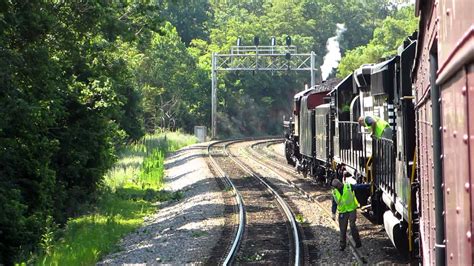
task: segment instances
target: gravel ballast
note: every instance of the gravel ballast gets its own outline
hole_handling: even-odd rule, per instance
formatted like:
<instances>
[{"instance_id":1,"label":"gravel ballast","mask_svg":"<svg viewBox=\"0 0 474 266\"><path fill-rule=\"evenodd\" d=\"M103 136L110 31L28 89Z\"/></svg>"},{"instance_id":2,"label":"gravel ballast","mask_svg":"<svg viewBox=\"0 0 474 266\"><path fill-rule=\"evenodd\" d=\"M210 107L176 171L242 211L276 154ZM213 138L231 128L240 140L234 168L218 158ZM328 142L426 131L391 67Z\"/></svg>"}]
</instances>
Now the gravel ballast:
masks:
<instances>
[{"instance_id":1,"label":"gravel ballast","mask_svg":"<svg viewBox=\"0 0 474 266\"><path fill-rule=\"evenodd\" d=\"M119 245L119 252L106 256L98 265L106 265L141 264L145 265L156 264L196 264L205 263L209 258L212 250L220 238L224 224L224 200L222 192L206 164L207 152L207 144L196 144L180 150L166 159L165 166L166 170L165 177L166 190L183 192L183 199L173 202L166 202L159 204L157 213L146 218L143 226L122 239Z\"/></svg>"}]
</instances>

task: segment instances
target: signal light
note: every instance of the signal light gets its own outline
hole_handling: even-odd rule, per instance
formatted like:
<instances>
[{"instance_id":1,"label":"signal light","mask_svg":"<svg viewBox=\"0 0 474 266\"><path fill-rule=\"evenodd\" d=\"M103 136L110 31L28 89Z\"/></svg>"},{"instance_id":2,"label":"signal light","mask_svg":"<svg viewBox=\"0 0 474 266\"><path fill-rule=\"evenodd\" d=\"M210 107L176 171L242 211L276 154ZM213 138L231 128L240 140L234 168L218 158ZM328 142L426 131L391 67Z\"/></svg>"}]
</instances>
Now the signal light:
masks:
<instances>
[{"instance_id":1,"label":"signal light","mask_svg":"<svg viewBox=\"0 0 474 266\"><path fill-rule=\"evenodd\" d=\"M257 46L259 45L259 38L260 37L256 36L254 38L254 45Z\"/></svg>"},{"instance_id":2,"label":"signal light","mask_svg":"<svg viewBox=\"0 0 474 266\"><path fill-rule=\"evenodd\" d=\"M276 39L273 35L271 38L271 46L276 46Z\"/></svg>"}]
</instances>

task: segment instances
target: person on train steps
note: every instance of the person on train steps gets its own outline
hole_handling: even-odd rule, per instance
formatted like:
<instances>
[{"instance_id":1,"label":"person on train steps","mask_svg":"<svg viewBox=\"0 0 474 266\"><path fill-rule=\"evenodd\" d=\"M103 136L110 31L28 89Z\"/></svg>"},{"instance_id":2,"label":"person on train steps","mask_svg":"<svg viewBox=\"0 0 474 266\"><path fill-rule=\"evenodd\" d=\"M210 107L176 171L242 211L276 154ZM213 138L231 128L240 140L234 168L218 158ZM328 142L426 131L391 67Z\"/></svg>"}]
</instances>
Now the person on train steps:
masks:
<instances>
[{"instance_id":1,"label":"person on train steps","mask_svg":"<svg viewBox=\"0 0 474 266\"><path fill-rule=\"evenodd\" d=\"M378 139L383 138L388 139L392 139L393 132L389 125L389 123L382 119L376 116L372 116L368 115L369 116L363 116L359 117L358 122L360 126L365 127L370 133L371 131L371 137L374 137Z\"/></svg>"}]
</instances>

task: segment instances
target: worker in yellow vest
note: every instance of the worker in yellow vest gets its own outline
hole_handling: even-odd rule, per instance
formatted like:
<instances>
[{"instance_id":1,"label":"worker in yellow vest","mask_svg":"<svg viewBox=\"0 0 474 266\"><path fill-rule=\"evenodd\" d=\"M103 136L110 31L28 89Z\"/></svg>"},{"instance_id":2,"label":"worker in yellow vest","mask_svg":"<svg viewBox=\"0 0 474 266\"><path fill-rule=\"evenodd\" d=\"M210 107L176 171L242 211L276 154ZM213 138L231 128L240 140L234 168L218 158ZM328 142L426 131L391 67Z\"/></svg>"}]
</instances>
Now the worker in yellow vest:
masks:
<instances>
[{"instance_id":1,"label":"worker in yellow vest","mask_svg":"<svg viewBox=\"0 0 474 266\"><path fill-rule=\"evenodd\" d=\"M383 138L388 139L392 139L393 135L392 130L390 127L389 123L382 119L378 117L374 116L362 116L358 118L359 125L365 127L370 133L371 131L371 137L374 137L378 139Z\"/></svg>"},{"instance_id":2,"label":"worker in yellow vest","mask_svg":"<svg viewBox=\"0 0 474 266\"><path fill-rule=\"evenodd\" d=\"M346 234L348 223L350 223L351 235L356 244L356 248L361 247L361 242L358 230L356 226L356 210L358 206L358 202L355 196L354 190L354 186L348 183L343 184L340 180L334 179L331 184L333 188L332 193L335 201L337 205L337 209L339 213L338 219L340 231L340 250L343 251L346 246Z\"/></svg>"}]
</instances>

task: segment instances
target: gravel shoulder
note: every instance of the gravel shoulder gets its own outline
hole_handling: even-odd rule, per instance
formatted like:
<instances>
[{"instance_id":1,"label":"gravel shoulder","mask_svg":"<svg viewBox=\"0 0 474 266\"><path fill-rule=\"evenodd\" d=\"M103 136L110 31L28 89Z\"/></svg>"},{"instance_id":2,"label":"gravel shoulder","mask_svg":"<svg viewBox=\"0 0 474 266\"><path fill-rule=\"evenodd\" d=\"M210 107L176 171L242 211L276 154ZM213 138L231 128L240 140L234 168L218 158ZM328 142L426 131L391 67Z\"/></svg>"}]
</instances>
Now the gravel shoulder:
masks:
<instances>
[{"instance_id":1,"label":"gravel shoulder","mask_svg":"<svg viewBox=\"0 0 474 266\"><path fill-rule=\"evenodd\" d=\"M165 189L172 191L183 191L183 198L175 202L166 202L159 204L156 214L146 218L143 226L122 239L119 245L119 252L106 256L98 265L107 265L140 264L144 265L163 264L201 264L206 262L210 257L215 244L219 241L225 221L223 214L225 206L223 193L208 167L206 162L207 154L207 143L201 143L184 148L169 156L165 163Z\"/></svg>"}]
</instances>

